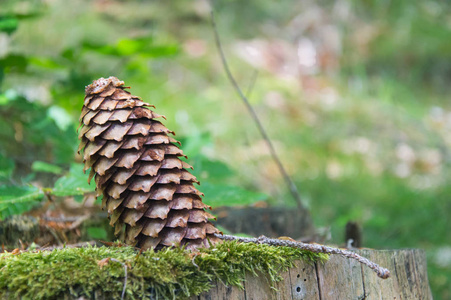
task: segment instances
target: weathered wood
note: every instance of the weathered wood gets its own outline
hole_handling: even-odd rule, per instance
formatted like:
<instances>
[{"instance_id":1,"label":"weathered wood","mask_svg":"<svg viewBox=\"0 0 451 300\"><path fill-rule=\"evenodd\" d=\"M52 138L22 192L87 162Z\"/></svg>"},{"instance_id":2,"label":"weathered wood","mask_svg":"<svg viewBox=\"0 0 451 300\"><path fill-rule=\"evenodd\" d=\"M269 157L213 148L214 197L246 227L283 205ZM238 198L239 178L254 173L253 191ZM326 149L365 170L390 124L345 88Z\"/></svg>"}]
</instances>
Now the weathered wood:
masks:
<instances>
[{"instance_id":1,"label":"weathered wood","mask_svg":"<svg viewBox=\"0 0 451 300\"><path fill-rule=\"evenodd\" d=\"M226 286L222 283L217 283L208 293L204 293L199 296L199 300L212 300L229 299L246 300L244 290L241 290L235 287L230 287ZM193 297L194 300L198 297Z\"/></svg>"},{"instance_id":2,"label":"weathered wood","mask_svg":"<svg viewBox=\"0 0 451 300\"><path fill-rule=\"evenodd\" d=\"M293 300L310 299L315 300L319 300L318 281L317 273L315 264L308 264L301 262L297 262L295 267L289 270L290 274L291 294ZM289 297L284 299L290 299Z\"/></svg>"},{"instance_id":3,"label":"weathered wood","mask_svg":"<svg viewBox=\"0 0 451 300\"><path fill-rule=\"evenodd\" d=\"M387 268L391 271L391 277L387 279L383 280L374 280L374 272L365 266L361 266L363 275L363 280L365 291L365 295L367 300L380 299L400 299L399 287L395 272L394 257L396 251L384 251L364 250L358 251L362 256L366 257L372 261Z\"/></svg>"},{"instance_id":4,"label":"weathered wood","mask_svg":"<svg viewBox=\"0 0 451 300\"><path fill-rule=\"evenodd\" d=\"M251 273L246 274L245 289L246 300L256 300L277 299L275 292L272 290L266 275L260 273L258 277L252 275Z\"/></svg>"},{"instance_id":5,"label":"weathered wood","mask_svg":"<svg viewBox=\"0 0 451 300\"><path fill-rule=\"evenodd\" d=\"M292 293L291 288L292 287L290 270L287 271L280 274L283 279L283 281L277 283L275 287L276 291L273 290L273 294L274 292L276 296L276 299L281 300L286 299L292 297Z\"/></svg>"},{"instance_id":6,"label":"weathered wood","mask_svg":"<svg viewBox=\"0 0 451 300\"><path fill-rule=\"evenodd\" d=\"M364 299L364 292L361 268L360 263L354 260L345 258L337 255L332 255L327 263L328 264L321 265L317 264L317 271L320 294L320 299Z\"/></svg>"},{"instance_id":7,"label":"weathered wood","mask_svg":"<svg viewBox=\"0 0 451 300\"><path fill-rule=\"evenodd\" d=\"M425 299L432 299L432 295L430 287L428 282L427 267L427 261L425 252L421 250L417 249L414 250L415 264L415 268L417 276L417 280L419 292L419 295Z\"/></svg>"},{"instance_id":8,"label":"weathered wood","mask_svg":"<svg viewBox=\"0 0 451 300\"><path fill-rule=\"evenodd\" d=\"M295 267L280 275L285 279L272 287L266 275L260 273L257 277L247 273L243 291L235 287L226 287L222 284L215 285L209 292L191 299L205 300L210 299L220 300L231 299L257 299L298 300L358 299L377 300L394 299L432 299L427 276L426 258L424 251L415 249L401 250L373 250L366 249L355 251L382 266L388 268L391 272L391 277L385 280L381 279L371 270L355 261L338 256L332 255L329 261L323 265L298 262Z\"/></svg>"}]
</instances>

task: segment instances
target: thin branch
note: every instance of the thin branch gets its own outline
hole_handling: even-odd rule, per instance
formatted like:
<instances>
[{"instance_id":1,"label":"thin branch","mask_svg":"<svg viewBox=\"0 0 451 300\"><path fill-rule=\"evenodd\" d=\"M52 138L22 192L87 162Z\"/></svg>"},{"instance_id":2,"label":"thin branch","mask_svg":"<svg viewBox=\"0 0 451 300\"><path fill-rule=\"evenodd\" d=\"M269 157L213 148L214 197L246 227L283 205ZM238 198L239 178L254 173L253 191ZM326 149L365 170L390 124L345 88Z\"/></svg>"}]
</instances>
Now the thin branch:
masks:
<instances>
[{"instance_id":1,"label":"thin branch","mask_svg":"<svg viewBox=\"0 0 451 300\"><path fill-rule=\"evenodd\" d=\"M252 73L251 81L246 92L246 96L248 100L249 99L251 98L251 95L259 74L258 70L254 70L253 75Z\"/></svg>"},{"instance_id":2,"label":"thin branch","mask_svg":"<svg viewBox=\"0 0 451 300\"><path fill-rule=\"evenodd\" d=\"M271 155L289 188L290 191L299 208L300 209L305 210L306 209L301 200L299 192L296 186L286 171L277 154L274 147L261 122L256 113L250 104L247 98L243 93L232 74L229 68L221 43L218 31L215 20L213 7L213 3L211 1L211 20L215 38L216 45L224 68L228 78L237 93L244 103L246 107L257 126L259 131L266 143L270 151Z\"/></svg>"},{"instance_id":3,"label":"thin branch","mask_svg":"<svg viewBox=\"0 0 451 300\"><path fill-rule=\"evenodd\" d=\"M333 254L337 254L347 258L355 259L362 264L366 265L376 273L379 278L386 279L390 277L390 272L388 269L381 267L375 263L353 252L336 248L326 246L318 244L308 244L300 242L296 242L287 240L273 239L262 236L255 238L248 238L230 235L215 234L216 237L225 240L234 240L245 243L250 243L265 244L277 246L283 246L301 249L306 250L317 253Z\"/></svg>"}]
</instances>

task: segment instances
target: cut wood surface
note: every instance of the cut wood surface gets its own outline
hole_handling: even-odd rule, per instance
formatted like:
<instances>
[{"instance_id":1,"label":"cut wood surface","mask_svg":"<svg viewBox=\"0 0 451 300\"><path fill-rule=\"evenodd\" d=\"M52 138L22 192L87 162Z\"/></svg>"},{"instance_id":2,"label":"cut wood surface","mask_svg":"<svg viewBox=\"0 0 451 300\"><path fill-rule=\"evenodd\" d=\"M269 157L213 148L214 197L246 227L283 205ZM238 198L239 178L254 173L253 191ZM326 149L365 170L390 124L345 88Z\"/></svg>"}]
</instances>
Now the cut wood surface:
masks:
<instances>
[{"instance_id":1,"label":"cut wood surface","mask_svg":"<svg viewBox=\"0 0 451 300\"><path fill-rule=\"evenodd\" d=\"M355 252L392 271L391 277L385 280L380 278L370 269L353 260L336 255L331 255L329 261L324 264L309 264L305 262L297 262L296 266L281 274L283 280L272 287L267 277L263 274L256 276L248 274L244 283L244 290L234 287L226 287L222 283L214 284L212 289L207 293L191 298L193 300L213 300L232 299L261 300L265 299L290 300L311 299L315 300L338 299L382 299L432 299L428 281L425 251L416 249L396 250L375 250L363 249Z\"/></svg>"}]
</instances>

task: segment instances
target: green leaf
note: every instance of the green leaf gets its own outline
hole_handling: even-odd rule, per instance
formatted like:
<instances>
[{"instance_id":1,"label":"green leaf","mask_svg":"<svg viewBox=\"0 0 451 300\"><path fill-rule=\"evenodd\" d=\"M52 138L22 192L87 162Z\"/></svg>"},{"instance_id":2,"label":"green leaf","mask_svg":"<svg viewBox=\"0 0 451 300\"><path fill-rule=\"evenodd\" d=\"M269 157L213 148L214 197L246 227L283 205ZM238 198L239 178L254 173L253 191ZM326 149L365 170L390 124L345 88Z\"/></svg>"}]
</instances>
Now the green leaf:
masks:
<instances>
[{"instance_id":1,"label":"green leaf","mask_svg":"<svg viewBox=\"0 0 451 300\"><path fill-rule=\"evenodd\" d=\"M48 69L63 69L64 67L65 66L61 64L55 60L51 58L43 57L30 57L29 59L29 63L33 65Z\"/></svg>"},{"instance_id":2,"label":"green leaf","mask_svg":"<svg viewBox=\"0 0 451 300\"><path fill-rule=\"evenodd\" d=\"M267 194L250 191L237 186L220 184L215 184L207 182L204 182L199 189L205 194L204 202L209 205L213 207L226 206L240 206L249 205L259 201L265 200L268 198Z\"/></svg>"},{"instance_id":3,"label":"green leaf","mask_svg":"<svg viewBox=\"0 0 451 300\"><path fill-rule=\"evenodd\" d=\"M56 124L62 131L65 131L73 122L71 115L69 115L67 111L59 106L53 105L48 109L47 113L48 115Z\"/></svg>"},{"instance_id":4,"label":"green leaf","mask_svg":"<svg viewBox=\"0 0 451 300\"><path fill-rule=\"evenodd\" d=\"M0 67L10 68L15 70L16 71L21 72L25 72L26 68L28 64L28 60L26 56L13 54L9 54L9 55L1 59L0 60Z\"/></svg>"},{"instance_id":5,"label":"green leaf","mask_svg":"<svg viewBox=\"0 0 451 300\"><path fill-rule=\"evenodd\" d=\"M2 16L0 16L0 32L7 32L5 33L10 34L12 33L17 29L18 25L18 19L14 17Z\"/></svg>"},{"instance_id":6,"label":"green leaf","mask_svg":"<svg viewBox=\"0 0 451 300\"><path fill-rule=\"evenodd\" d=\"M7 104L9 101L9 100L3 93L1 94L0 95L0 106L3 105Z\"/></svg>"},{"instance_id":7,"label":"green leaf","mask_svg":"<svg viewBox=\"0 0 451 300\"><path fill-rule=\"evenodd\" d=\"M202 156L202 149L206 147L213 147L213 141L210 133L201 131L196 129L192 129L189 136L179 138L180 142L182 143L183 147L182 147L184 152L189 154L189 157L196 158Z\"/></svg>"},{"instance_id":8,"label":"green leaf","mask_svg":"<svg viewBox=\"0 0 451 300\"><path fill-rule=\"evenodd\" d=\"M136 53L141 51L145 46L146 45L142 42L144 41L137 40L125 39L120 39L116 45L116 51L118 55L123 56L128 56Z\"/></svg>"},{"instance_id":9,"label":"green leaf","mask_svg":"<svg viewBox=\"0 0 451 300\"><path fill-rule=\"evenodd\" d=\"M200 156L198 160L195 160L193 166L195 167L194 172L198 169L199 177L203 179L206 178L211 182L215 181L216 182L222 181L234 175L234 170L230 169L228 165L220 161L216 160L210 160L203 156Z\"/></svg>"},{"instance_id":10,"label":"green leaf","mask_svg":"<svg viewBox=\"0 0 451 300\"><path fill-rule=\"evenodd\" d=\"M174 44L175 45L169 45L155 46L153 47L145 53L143 53L147 56L155 58L163 57L167 57L175 55L179 52L179 48L178 46Z\"/></svg>"},{"instance_id":11,"label":"green leaf","mask_svg":"<svg viewBox=\"0 0 451 300\"><path fill-rule=\"evenodd\" d=\"M20 214L30 210L33 206L33 204L42 199L45 193L40 189L36 187L32 186L25 186L21 187L17 186L0 186L0 219L4 219L6 217L11 215Z\"/></svg>"},{"instance_id":12,"label":"green leaf","mask_svg":"<svg viewBox=\"0 0 451 300\"><path fill-rule=\"evenodd\" d=\"M62 168L56 165L55 165L40 161L36 161L32 163L31 169L36 172L41 172L57 174L61 174L63 170L62 169Z\"/></svg>"},{"instance_id":13,"label":"green leaf","mask_svg":"<svg viewBox=\"0 0 451 300\"><path fill-rule=\"evenodd\" d=\"M145 57L152 58L166 57L174 55L178 53L179 49L178 45L174 44L155 45L152 37L141 37L143 38L129 39L119 39L115 45L100 45L89 42L84 42L82 47L86 50L94 51L100 54L116 56L121 57L135 55L139 54Z\"/></svg>"},{"instance_id":14,"label":"green leaf","mask_svg":"<svg viewBox=\"0 0 451 300\"><path fill-rule=\"evenodd\" d=\"M8 89L3 93L0 94L0 106L8 104L10 101L14 101L15 100L19 97L16 91L12 89Z\"/></svg>"},{"instance_id":15,"label":"green leaf","mask_svg":"<svg viewBox=\"0 0 451 300\"><path fill-rule=\"evenodd\" d=\"M83 165L79 164L72 164L68 174L58 179L55 184L52 194L56 196L66 196L83 195L86 193L95 191L95 184L88 184L88 174L83 174Z\"/></svg>"}]
</instances>

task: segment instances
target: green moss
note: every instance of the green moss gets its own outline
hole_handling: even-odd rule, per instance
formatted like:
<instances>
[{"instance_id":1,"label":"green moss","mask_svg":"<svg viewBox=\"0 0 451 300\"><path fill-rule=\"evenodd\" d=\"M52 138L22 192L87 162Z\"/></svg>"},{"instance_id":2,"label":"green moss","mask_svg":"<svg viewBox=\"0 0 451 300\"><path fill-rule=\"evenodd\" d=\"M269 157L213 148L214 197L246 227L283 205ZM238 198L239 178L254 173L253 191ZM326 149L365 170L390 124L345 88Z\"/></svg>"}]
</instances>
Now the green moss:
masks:
<instances>
[{"instance_id":1,"label":"green moss","mask_svg":"<svg viewBox=\"0 0 451 300\"><path fill-rule=\"evenodd\" d=\"M246 271L256 275L257 271L267 274L272 283L282 280L279 273L291 267L297 259L311 262L327 260L327 255L313 253L297 249L259 244L247 244L232 242L225 242L210 249L202 249L198 252L191 252L176 248L163 250L158 252L150 251L140 252L130 247L103 247L69 248L51 251L33 252L26 252L15 255L10 253L0 254L0 298L41 299L84 296L89 298L98 292L109 299L120 299L124 280L124 269L122 264L111 260L103 266L99 261L106 258L113 258L126 264L128 272L126 291L126 299L150 298L155 299L176 298L185 298L210 290L213 281L220 281L227 285L242 286Z\"/></svg>"}]
</instances>

